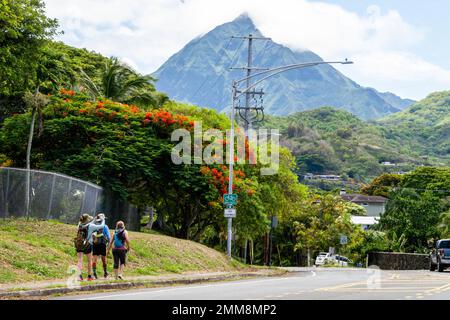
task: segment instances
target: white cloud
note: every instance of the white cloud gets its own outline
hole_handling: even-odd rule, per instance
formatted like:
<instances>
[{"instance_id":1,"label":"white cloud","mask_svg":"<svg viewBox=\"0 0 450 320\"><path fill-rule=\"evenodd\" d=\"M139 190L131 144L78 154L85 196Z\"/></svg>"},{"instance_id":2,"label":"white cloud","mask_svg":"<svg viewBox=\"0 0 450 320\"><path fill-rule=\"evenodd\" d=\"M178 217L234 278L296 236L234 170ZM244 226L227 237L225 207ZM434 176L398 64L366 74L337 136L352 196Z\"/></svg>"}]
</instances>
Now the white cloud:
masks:
<instances>
[{"instance_id":1,"label":"white cloud","mask_svg":"<svg viewBox=\"0 0 450 320\"><path fill-rule=\"evenodd\" d=\"M168 58L195 37L210 30L216 26L231 20L243 12L248 12L262 32L276 41L300 50L307 48L319 54L325 59L340 59L347 57L354 59L356 64L339 69L344 73L363 85L400 94L405 97L421 98L432 91L445 89L450 77L450 71L414 56L414 48L419 45L426 34L421 30L406 22L397 11L381 12L378 6L369 6L365 15L359 15L336 5L302 0L128 0L46 0L48 15L58 18L65 33L60 39L72 45L98 51L107 55L115 55L127 59L128 63L137 66L140 71L147 73L154 71Z\"/></svg>"}]
</instances>

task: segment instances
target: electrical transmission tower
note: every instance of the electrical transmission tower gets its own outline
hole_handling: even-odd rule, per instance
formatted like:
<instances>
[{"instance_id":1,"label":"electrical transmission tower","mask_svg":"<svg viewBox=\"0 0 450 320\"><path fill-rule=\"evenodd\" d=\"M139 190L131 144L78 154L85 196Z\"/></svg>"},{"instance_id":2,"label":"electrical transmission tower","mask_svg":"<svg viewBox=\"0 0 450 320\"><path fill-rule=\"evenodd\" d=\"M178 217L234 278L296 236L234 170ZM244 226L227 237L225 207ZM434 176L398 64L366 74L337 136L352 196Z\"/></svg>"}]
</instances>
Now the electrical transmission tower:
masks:
<instances>
[{"instance_id":1,"label":"electrical transmission tower","mask_svg":"<svg viewBox=\"0 0 450 320\"><path fill-rule=\"evenodd\" d=\"M253 124L264 120L264 111L263 100L264 90L255 88L245 93L245 103L242 107L239 102L235 109L237 110L241 119L242 119L246 137L248 134L248 130L251 129ZM246 71L246 88L249 88L251 85L252 71L264 71L269 69L265 68L253 67L253 40L271 40L270 38L260 37L256 37L251 34L246 36L231 37L237 39L244 39L248 41L248 45L247 66L243 67L235 67L230 69L238 69ZM238 89L236 93L242 93Z\"/></svg>"}]
</instances>

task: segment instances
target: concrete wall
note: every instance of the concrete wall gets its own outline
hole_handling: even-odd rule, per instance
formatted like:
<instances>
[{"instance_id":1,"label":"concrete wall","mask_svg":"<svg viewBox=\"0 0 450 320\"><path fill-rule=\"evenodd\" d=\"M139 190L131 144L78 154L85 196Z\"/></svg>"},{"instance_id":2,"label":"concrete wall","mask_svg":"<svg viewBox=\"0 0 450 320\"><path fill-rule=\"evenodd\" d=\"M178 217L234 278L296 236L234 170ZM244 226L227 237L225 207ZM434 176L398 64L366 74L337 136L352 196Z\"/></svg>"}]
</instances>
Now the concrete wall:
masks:
<instances>
[{"instance_id":1,"label":"concrete wall","mask_svg":"<svg viewBox=\"0 0 450 320\"><path fill-rule=\"evenodd\" d=\"M381 270L425 270L429 268L429 263L430 263L428 254L417 254L401 253L379 252L373 252L368 254L368 266L374 265L378 266Z\"/></svg>"}]
</instances>

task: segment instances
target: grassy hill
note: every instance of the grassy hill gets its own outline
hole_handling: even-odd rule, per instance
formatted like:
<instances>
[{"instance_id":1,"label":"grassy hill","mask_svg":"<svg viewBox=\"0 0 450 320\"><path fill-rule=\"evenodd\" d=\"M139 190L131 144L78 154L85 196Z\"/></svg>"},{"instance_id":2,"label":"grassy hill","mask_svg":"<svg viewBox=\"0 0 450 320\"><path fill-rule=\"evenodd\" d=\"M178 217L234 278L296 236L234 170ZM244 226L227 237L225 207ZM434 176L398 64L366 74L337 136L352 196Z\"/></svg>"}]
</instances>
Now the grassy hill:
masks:
<instances>
[{"instance_id":1,"label":"grassy hill","mask_svg":"<svg viewBox=\"0 0 450 320\"><path fill-rule=\"evenodd\" d=\"M76 226L68 225L53 221L45 222L46 221L4 220L0 219L0 283L12 283L41 280L67 279L69 267L76 265L76 255L72 241L76 233ZM130 232L130 237L132 244L132 250L126 272L127 275L151 275L190 272L197 272L231 271L240 269L241 265L235 262L230 262L225 255L198 243L155 234ZM109 261L109 267L112 272L112 257Z\"/></svg>"}]
</instances>

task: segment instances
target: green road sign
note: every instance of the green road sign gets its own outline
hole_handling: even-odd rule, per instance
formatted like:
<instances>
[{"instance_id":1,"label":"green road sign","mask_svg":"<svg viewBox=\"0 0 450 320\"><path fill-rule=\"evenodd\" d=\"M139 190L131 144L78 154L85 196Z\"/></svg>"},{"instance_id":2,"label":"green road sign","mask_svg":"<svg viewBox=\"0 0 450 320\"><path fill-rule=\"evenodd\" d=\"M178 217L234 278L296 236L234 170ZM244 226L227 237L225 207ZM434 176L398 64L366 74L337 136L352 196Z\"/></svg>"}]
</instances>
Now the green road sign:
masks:
<instances>
[{"instance_id":1,"label":"green road sign","mask_svg":"<svg viewBox=\"0 0 450 320\"><path fill-rule=\"evenodd\" d=\"M238 197L236 194L225 194L224 197L224 204L232 206L237 205L237 201Z\"/></svg>"}]
</instances>

